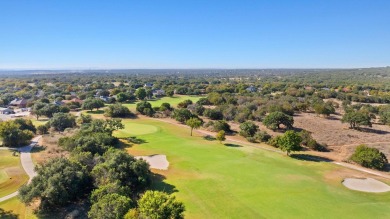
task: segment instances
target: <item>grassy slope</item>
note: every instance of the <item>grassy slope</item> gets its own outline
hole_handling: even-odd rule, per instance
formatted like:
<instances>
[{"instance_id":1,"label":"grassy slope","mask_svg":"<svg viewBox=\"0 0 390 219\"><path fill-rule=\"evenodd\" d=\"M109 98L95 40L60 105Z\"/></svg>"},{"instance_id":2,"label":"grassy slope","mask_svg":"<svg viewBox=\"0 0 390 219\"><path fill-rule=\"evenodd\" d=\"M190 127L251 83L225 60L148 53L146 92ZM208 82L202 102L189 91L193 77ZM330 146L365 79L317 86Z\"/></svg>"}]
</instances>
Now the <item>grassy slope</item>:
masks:
<instances>
[{"instance_id":1,"label":"grassy slope","mask_svg":"<svg viewBox=\"0 0 390 219\"><path fill-rule=\"evenodd\" d=\"M185 203L187 209L186 218L297 218L301 217L340 218L390 218L390 194L369 194L352 191L345 188L341 185L341 179L329 179L326 175L341 168L328 163L320 163L296 160L282 155L248 147L227 147L217 143L204 140L199 136L189 137L189 130L154 120L143 119L126 122L126 128L130 130L137 130L138 124L158 126L157 132L138 136L150 142L127 149L131 153L137 155L166 154L171 164L169 171L159 173L166 175L165 183L154 186L169 191L174 187L177 191L176 196Z\"/></svg>"},{"instance_id":2,"label":"grassy slope","mask_svg":"<svg viewBox=\"0 0 390 219\"><path fill-rule=\"evenodd\" d=\"M19 156L13 156L11 151L5 150L0 150L0 169L2 173L0 175L0 197L10 194L18 190L18 188L22 185L27 182L28 178L28 177L22 168Z\"/></svg>"}]
</instances>

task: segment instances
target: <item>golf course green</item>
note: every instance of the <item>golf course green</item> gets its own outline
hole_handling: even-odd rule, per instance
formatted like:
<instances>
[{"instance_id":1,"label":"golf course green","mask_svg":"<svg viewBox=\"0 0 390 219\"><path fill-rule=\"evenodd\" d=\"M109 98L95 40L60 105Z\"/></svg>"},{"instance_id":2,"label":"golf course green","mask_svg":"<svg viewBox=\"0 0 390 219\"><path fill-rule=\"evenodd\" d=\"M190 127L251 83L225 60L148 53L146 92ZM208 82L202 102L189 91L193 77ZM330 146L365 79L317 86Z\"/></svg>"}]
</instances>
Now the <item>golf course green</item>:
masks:
<instances>
[{"instance_id":1,"label":"golf course green","mask_svg":"<svg viewBox=\"0 0 390 219\"><path fill-rule=\"evenodd\" d=\"M328 176L333 173L344 169L330 163L298 160L284 155L251 147L232 144L220 144L216 141L205 140L198 132L191 138L189 129L159 121L145 118L134 120L125 120L126 128L130 129L127 134L134 136L138 126L141 130L146 126L149 131L151 126L155 126L158 131L148 134L144 134L138 137L144 139L147 143L132 146L127 149L130 154L137 155L166 154L170 164L169 171L157 171L165 179L154 183L153 188L174 193L186 206L185 218L390 218L390 194L386 193L378 194L372 194L353 191L346 189L341 183L341 178ZM116 134L121 137L126 130Z\"/></svg>"}]
</instances>

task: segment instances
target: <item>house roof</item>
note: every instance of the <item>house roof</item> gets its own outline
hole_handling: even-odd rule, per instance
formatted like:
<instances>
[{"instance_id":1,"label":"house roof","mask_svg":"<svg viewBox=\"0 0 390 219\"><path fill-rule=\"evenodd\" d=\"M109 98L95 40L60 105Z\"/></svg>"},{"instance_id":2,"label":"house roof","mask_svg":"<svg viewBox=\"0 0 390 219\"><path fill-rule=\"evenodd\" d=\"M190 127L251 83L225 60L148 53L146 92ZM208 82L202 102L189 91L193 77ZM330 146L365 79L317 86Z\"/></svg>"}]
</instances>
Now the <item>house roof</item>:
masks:
<instances>
[{"instance_id":1,"label":"house roof","mask_svg":"<svg viewBox=\"0 0 390 219\"><path fill-rule=\"evenodd\" d=\"M10 102L10 105L17 105L26 104L27 102L27 100L22 98L21 99L17 98L13 100Z\"/></svg>"}]
</instances>

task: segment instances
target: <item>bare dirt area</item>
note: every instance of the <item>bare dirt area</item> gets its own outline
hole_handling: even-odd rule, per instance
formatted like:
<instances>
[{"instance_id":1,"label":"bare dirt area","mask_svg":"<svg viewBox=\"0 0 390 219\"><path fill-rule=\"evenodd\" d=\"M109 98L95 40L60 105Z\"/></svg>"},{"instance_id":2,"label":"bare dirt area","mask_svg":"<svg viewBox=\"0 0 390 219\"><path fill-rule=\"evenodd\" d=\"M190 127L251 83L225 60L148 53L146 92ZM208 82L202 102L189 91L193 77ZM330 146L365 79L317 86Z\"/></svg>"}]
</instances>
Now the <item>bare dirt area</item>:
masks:
<instances>
[{"instance_id":1,"label":"bare dirt area","mask_svg":"<svg viewBox=\"0 0 390 219\"><path fill-rule=\"evenodd\" d=\"M50 159L58 157L67 156L69 155L69 153L58 146L58 140L62 137L71 136L73 132L65 132L63 133L55 133L44 135L42 137L39 141L37 146L35 146L31 152L32 158L34 163L37 164L42 164L49 160Z\"/></svg>"},{"instance_id":2,"label":"bare dirt area","mask_svg":"<svg viewBox=\"0 0 390 219\"><path fill-rule=\"evenodd\" d=\"M328 145L328 148L342 157L345 158L349 157L353 153L355 146L362 144L377 148L384 153L390 159L390 127L383 125L373 124L371 128L367 128L363 127L363 131L349 129L349 124L341 123L341 116L335 115L328 118L324 118L312 113L301 113L294 116L294 127L300 129L304 129L312 133L312 135L319 143Z\"/></svg>"}]
</instances>

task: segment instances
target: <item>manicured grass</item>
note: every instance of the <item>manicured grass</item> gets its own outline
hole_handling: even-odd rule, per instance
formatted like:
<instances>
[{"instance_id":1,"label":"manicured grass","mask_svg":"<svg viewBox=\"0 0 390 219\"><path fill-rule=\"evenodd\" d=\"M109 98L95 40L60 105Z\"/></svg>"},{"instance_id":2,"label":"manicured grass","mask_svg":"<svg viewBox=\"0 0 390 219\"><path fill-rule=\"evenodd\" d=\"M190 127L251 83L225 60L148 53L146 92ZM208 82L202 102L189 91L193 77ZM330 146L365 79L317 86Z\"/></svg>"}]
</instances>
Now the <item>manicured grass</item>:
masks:
<instances>
[{"instance_id":1,"label":"manicured grass","mask_svg":"<svg viewBox=\"0 0 390 219\"><path fill-rule=\"evenodd\" d=\"M145 134L140 137L148 142L128 148L128 152L135 155L166 154L171 168L167 171L157 171L167 177L164 181L155 183L153 187L170 192L175 191L177 198L185 203L186 209L185 218L390 218L390 194L370 194L352 191L342 186L340 177L331 175L345 169L329 163L297 160L284 155L246 146L227 147L215 141L204 140L197 132L194 137L189 137L189 129L150 119L126 120L126 127L134 128L139 124L158 127L158 131L150 134Z\"/></svg>"},{"instance_id":2,"label":"manicured grass","mask_svg":"<svg viewBox=\"0 0 390 219\"><path fill-rule=\"evenodd\" d=\"M20 186L26 183L28 179L28 177L21 166L19 154L16 153L17 156L13 156L13 152L6 150L0 150L0 197L10 194L18 190Z\"/></svg>"},{"instance_id":3,"label":"manicured grass","mask_svg":"<svg viewBox=\"0 0 390 219\"><path fill-rule=\"evenodd\" d=\"M38 120L35 119L37 118L32 118L31 120L34 126L37 127L41 125L43 125L47 123L48 121L49 120L45 118L41 118Z\"/></svg>"},{"instance_id":4,"label":"manicured grass","mask_svg":"<svg viewBox=\"0 0 390 219\"><path fill-rule=\"evenodd\" d=\"M182 101L190 99L191 100L195 103L195 102L199 100L202 96L196 96L180 95L176 95L172 97L163 97L159 99L155 100L148 100L152 105L154 107L161 106L162 103L167 103L171 104L172 107L176 107L178 103L182 102ZM135 112L136 108L136 103L126 104L122 104L128 107L131 111Z\"/></svg>"},{"instance_id":5,"label":"manicured grass","mask_svg":"<svg viewBox=\"0 0 390 219\"><path fill-rule=\"evenodd\" d=\"M146 134L154 133L158 131L158 127L152 125L142 124L138 124L131 121L133 120L123 120L123 122L121 122L125 125L125 129L119 130L114 133L116 137L122 138L127 137L134 136L138 136Z\"/></svg>"},{"instance_id":6,"label":"manicured grass","mask_svg":"<svg viewBox=\"0 0 390 219\"><path fill-rule=\"evenodd\" d=\"M0 208L5 210L6 211L10 211L14 214L17 215L18 218L23 219L35 219L37 218L33 213L32 209L29 207L27 207L16 197L13 198L3 202L0 202Z\"/></svg>"}]
</instances>

